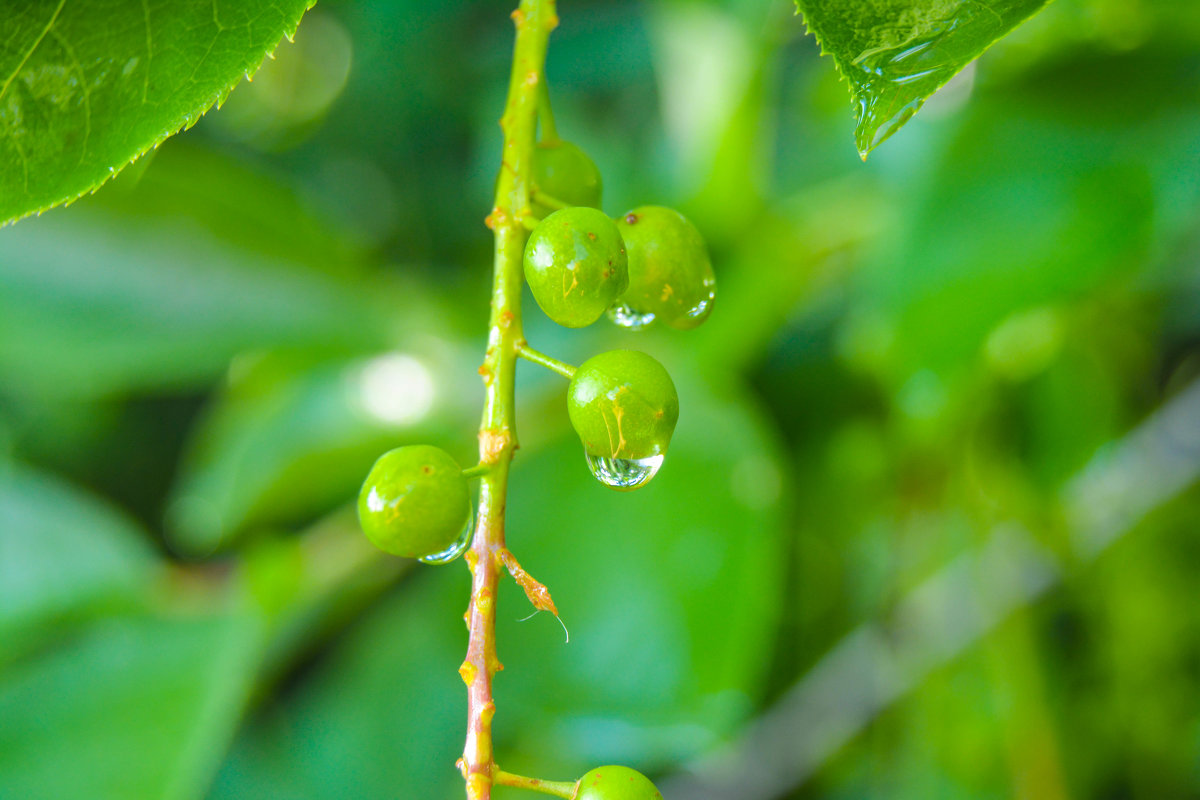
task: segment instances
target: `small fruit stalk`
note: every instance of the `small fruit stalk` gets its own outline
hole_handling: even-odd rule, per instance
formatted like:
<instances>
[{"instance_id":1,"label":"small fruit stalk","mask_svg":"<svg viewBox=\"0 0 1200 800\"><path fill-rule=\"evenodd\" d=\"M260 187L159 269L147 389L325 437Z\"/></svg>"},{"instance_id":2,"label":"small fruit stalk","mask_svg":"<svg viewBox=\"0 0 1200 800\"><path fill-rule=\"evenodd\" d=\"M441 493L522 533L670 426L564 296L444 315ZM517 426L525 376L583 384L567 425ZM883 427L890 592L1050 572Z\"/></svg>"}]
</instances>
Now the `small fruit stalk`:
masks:
<instances>
[{"instance_id":1,"label":"small fruit stalk","mask_svg":"<svg viewBox=\"0 0 1200 800\"><path fill-rule=\"evenodd\" d=\"M549 368L570 381L565 391L569 420L580 438L585 462L600 484L625 492L647 485L663 464L681 410L669 372L654 357L635 350L615 350L595 355L577 368L533 349L524 339L520 303L523 277L541 309L554 321L568 328L587 327L606 315L622 327L638 328L658 322L683 331L701 324L712 311L716 283L702 236L688 220L673 209L643 205L612 220L601 211L601 178L595 164L580 148L557 137L545 84L544 67L548 34L557 24L554 0L523 0L513 16L517 32L509 94L501 122L504 144L493 210L486 220L496 236L488 346L480 373L486 386L477 464L464 469L444 450L426 445L410 445L387 452L377 460L361 490L358 511L365 535L383 551L433 564L449 563L464 554L472 576L468 652L459 670L468 692L467 734L460 766L468 800L490 800L493 785L507 785L579 800L662 800L650 780L626 766L598 767L574 782L556 782L504 773L494 760L492 678L501 667L495 641L497 587L502 568L507 570L537 609L558 613L548 590L525 571L505 544L505 505L509 469L517 444L515 413L515 371L518 358ZM473 528L468 479L479 477L478 509Z\"/></svg>"}]
</instances>

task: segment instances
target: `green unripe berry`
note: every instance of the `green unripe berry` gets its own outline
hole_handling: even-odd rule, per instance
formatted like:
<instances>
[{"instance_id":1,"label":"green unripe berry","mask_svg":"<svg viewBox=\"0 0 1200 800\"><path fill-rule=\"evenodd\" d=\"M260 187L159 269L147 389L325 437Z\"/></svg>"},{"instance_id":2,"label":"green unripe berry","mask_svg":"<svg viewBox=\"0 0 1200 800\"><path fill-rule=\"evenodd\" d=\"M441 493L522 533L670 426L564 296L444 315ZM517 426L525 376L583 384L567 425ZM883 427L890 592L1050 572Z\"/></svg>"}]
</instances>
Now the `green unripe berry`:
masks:
<instances>
[{"instance_id":1,"label":"green unripe berry","mask_svg":"<svg viewBox=\"0 0 1200 800\"><path fill-rule=\"evenodd\" d=\"M672 327L683 330L694 328L703 322L711 312L715 293L715 277L702 235L690 221L673 209L657 206L643 206L630 211L617 220L620 233L626 244L628 257L629 287L619 301L636 314L653 314L655 318Z\"/></svg>"},{"instance_id":2,"label":"green unripe berry","mask_svg":"<svg viewBox=\"0 0 1200 800\"><path fill-rule=\"evenodd\" d=\"M599 319L629 284L626 251L616 224L599 210L583 207L571 207L552 213L538 224L529 237L524 253L524 274L538 304L551 319L563 326L574 328L587 326Z\"/></svg>"},{"instance_id":3,"label":"green unripe berry","mask_svg":"<svg viewBox=\"0 0 1200 800\"><path fill-rule=\"evenodd\" d=\"M634 460L665 455L678 418L679 407L676 389L667 371L657 360L642 352L629 350L615 350L599 354L583 363L577 370L568 387L568 412L571 423L578 434L588 455L602 458Z\"/></svg>"},{"instance_id":4,"label":"green unripe berry","mask_svg":"<svg viewBox=\"0 0 1200 800\"><path fill-rule=\"evenodd\" d=\"M368 474L358 499L358 515L362 529L370 541L385 552L404 557L422 558L446 551L460 537L471 516L471 505L467 480L463 477L460 465L442 449L427 444L396 448L381 455Z\"/></svg>"},{"instance_id":5,"label":"green unripe berry","mask_svg":"<svg viewBox=\"0 0 1200 800\"><path fill-rule=\"evenodd\" d=\"M592 769L579 780L576 800L662 800L663 796L649 779L635 770L621 766L603 766Z\"/></svg>"},{"instance_id":6,"label":"green unripe berry","mask_svg":"<svg viewBox=\"0 0 1200 800\"><path fill-rule=\"evenodd\" d=\"M594 162L574 143L559 140L550 142L539 142L534 152L533 167L533 182L536 189L570 206L582 206L599 208L601 202L602 184L600 173ZM534 201L533 212L539 217L545 217L553 210Z\"/></svg>"}]
</instances>

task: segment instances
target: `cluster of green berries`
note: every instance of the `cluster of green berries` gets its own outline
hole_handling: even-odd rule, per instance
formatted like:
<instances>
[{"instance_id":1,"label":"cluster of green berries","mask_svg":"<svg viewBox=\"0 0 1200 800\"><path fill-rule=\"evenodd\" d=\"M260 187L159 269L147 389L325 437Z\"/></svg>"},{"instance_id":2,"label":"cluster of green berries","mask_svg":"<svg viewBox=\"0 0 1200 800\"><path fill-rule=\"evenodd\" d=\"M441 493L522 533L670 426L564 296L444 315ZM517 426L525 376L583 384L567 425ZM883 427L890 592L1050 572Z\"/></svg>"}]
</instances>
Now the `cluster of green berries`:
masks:
<instances>
[{"instance_id":1,"label":"cluster of green berries","mask_svg":"<svg viewBox=\"0 0 1200 800\"><path fill-rule=\"evenodd\" d=\"M540 142L534 156L533 213L543 213L549 197L562 207L545 216L532 231L524 252L524 275L537 303L550 319L568 328L587 327L606 314L619 325L638 328L656 321L678 329L693 329L711 314L715 291L715 278L703 238L693 224L677 211L659 206L642 206L612 219L599 210L602 186L598 169L582 150L567 142ZM569 417L582 442L591 471L602 483L619 490L635 489L649 481L660 466L678 418L678 396L669 374L653 357L635 350L606 351L586 361L574 374L567 395Z\"/></svg>"},{"instance_id":2,"label":"cluster of green berries","mask_svg":"<svg viewBox=\"0 0 1200 800\"><path fill-rule=\"evenodd\" d=\"M715 294L715 278L703 238L693 224L675 210L659 206L641 206L612 220L598 210L602 188L599 173L593 162L576 146L566 142L540 143L534 158L533 211L544 216L529 238L524 255L525 277L539 306L552 320L568 328L589 326L607 312L616 323L636 327L656 321L681 330L695 328L710 315ZM550 197L568 206L547 214L543 198Z\"/></svg>"},{"instance_id":3,"label":"cluster of green berries","mask_svg":"<svg viewBox=\"0 0 1200 800\"><path fill-rule=\"evenodd\" d=\"M678 329L690 329L702 323L712 311L715 281L704 241L694 225L676 211L658 206L641 206L613 220L598 209L603 184L593 161L572 143L557 141L539 143L534 160L533 213L545 215L531 232L524 253L524 274L538 304L553 321L572 329L590 325L606 313L619 324L636 327L656 321ZM617 490L631 490L647 484L661 466L678 419L678 392L664 366L640 350L613 350L596 355L575 369L566 394L569 418L582 443L588 466L599 481ZM358 516L368 538L385 552L438 564L456 557L466 548L472 512L466 476L455 460L440 448L424 445L402 447L383 454L373 466L360 492Z\"/></svg>"},{"instance_id":4,"label":"cluster of green berries","mask_svg":"<svg viewBox=\"0 0 1200 800\"><path fill-rule=\"evenodd\" d=\"M532 211L542 219L531 232L524 254L524 275L540 308L555 322L572 329L591 325L607 312L616 324L637 328L656 320L680 330L701 324L712 310L715 282L703 239L693 225L677 211L657 206L638 207L613 221L599 210L602 180L594 163L574 144L558 141L540 143L535 154ZM608 486L626 491L646 484L661 465L679 416L678 394L668 373L657 360L637 350L616 350L595 355L573 371L567 393L568 413L594 475ZM368 539L386 553L442 564L459 556L468 546L472 514L467 472L444 450L427 444L394 448L375 461L357 499L359 520ZM662 795L643 774L623 766L603 766L589 771L575 784L573 800L662 800Z\"/></svg>"}]
</instances>

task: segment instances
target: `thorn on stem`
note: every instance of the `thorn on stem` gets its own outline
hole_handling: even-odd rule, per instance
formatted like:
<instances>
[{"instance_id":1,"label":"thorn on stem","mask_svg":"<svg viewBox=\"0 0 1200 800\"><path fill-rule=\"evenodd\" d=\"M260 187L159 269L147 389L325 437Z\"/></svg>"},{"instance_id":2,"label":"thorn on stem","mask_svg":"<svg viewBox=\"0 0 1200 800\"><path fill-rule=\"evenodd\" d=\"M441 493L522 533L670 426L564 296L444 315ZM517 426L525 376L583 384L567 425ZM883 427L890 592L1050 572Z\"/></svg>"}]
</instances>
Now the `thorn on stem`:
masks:
<instances>
[{"instance_id":1,"label":"thorn on stem","mask_svg":"<svg viewBox=\"0 0 1200 800\"><path fill-rule=\"evenodd\" d=\"M555 617L559 617L559 613L546 586L535 579L523 569L513 554L506 548L502 548L499 553L502 562L517 583L521 586L530 602L536 609L553 613Z\"/></svg>"},{"instance_id":2,"label":"thorn on stem","mask_svg":"<svg viewBox=\"0 0 1200 800\"><path fill-rule=\"evenodd\" d=\"M464 661L459 669L459 673L465 684L469 687L474 683L477 676L478 671L476 666L468 661Z\"/></svg>"}]
</instances>

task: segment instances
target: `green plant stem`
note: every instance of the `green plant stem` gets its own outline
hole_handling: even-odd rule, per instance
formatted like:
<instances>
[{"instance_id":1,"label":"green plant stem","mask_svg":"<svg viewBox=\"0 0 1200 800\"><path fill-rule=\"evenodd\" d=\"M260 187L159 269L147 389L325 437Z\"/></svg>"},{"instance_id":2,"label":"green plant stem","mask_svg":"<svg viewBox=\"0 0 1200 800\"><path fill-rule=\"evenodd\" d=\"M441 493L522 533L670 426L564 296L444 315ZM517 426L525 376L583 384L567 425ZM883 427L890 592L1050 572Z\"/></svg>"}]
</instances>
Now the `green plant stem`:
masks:
<instances>
[{"instance_id":1,"label":"green plant stem","mask_svg":"<svg viewBox=\"0 0 1200 800\"><path fill-rule=\"evenodd\" d=\"M523 341L518 344L517 355L524 360L540 365L568 379L572 379L576 371L576 367L556 359L532 348Z\"/></svg>"},{"instance_id":2,"label":"green plant stem","mask_svg":"<svg viewBox=\"0 0 1200 800\"><path fill-rule=\"evenodd\" d=\"M462 476L468 479L485 476L490 471L491 465L483 463L479 463L471 467L462 470Z\"/></svg>"},{"instance_id":3,"label":"green plant stem","mask_svg":"<svg viewBox=\"0 0 1200 800\"><path fill-rule=\"evenodd\" d=\"M532 199L541 205L556 209L568 208L571 205L567 202L553 196L547 194L534 187L531 194Z\"/></svg>"},{"instance_id":4,"label":"green plant stem","mask_svg":"<svg viewBox=\"0 0 1200 800\"><path fill-rule=\"evenodd\" d=\"M549 33L557 24L554 0L522 0L514 15L516 38L508 96L501 122L504 140L494 208L487 221L494 233L494 267L487 353L480 371L485 385L485 399L479 435L480 462L491 466L489 472L480 479L478 517L472 545L466 559L472 574L472 595L467 617L469 632L468 652L460 671L468 691L467 733L461 763L468 800L490 800L494 766L492 723L495 707L492 695L492 677L500 668L495 640L496 597L505 535L504 522L509 465L517 445L514 390L517 344L523 340L520 303L523 274L522 257L526 234L521 217L530 213L529 200L539 100Z\"/></svg>"},{"instance_id":5,"label":"green plant stem","mask_svg":"<svg viewBox=\"0 0 1200 800\"><path fill-rule=\"evenodd\" d=\"M541 128L541 140L547 143L557 143L561 141L558 134L549 95L548 84L544 80L540 83L539 102L539 120Z\"/></svg>"},{"instance_id":6,"label":"green plant stem","mask_svg":"<svg viewBox=\"0 0 1200 800\"><path fill-rule=\"evenodd\" d=\"M512 774L496 769L494 776L495 784L517 788L521 788L565 798L569 800L575 797L578 782L563 782L549 781Z\"/></svg>"}]
</instances>

